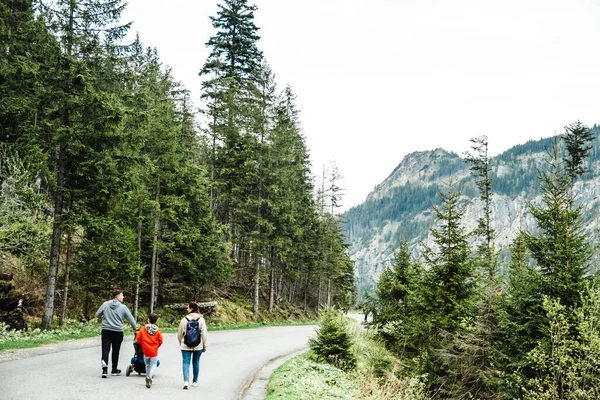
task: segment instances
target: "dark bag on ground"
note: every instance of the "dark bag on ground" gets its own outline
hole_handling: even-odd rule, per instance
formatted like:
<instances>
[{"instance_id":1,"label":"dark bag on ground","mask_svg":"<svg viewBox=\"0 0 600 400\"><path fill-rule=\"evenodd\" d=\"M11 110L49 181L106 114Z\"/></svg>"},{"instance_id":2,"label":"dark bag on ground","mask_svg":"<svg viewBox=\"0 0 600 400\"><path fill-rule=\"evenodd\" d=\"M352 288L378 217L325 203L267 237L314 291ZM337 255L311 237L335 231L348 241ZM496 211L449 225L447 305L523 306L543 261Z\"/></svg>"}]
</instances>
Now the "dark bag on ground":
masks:
<instances>
[{"instance_id":1,"label":"dark bag on ground","mask_svg":"<svg viewBox=\"0 0 600 400\"><path fill-rule=\"evenodd\" d=\"M187 321L186 330L184 338L184 344L189 347L195 347L199 345L201 341L201 330L199 324L199 319L188 319L186 316L185 318Z\"/></svg>"}]
</instances>

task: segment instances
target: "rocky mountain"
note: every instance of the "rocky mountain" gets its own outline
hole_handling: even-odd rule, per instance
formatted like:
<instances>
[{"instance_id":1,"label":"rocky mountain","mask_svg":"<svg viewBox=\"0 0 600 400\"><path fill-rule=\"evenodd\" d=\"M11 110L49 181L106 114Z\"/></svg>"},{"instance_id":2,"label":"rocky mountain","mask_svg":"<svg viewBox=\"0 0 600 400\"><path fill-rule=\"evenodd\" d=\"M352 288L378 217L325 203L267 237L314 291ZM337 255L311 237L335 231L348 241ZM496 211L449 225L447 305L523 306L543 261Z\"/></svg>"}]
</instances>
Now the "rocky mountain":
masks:
<instances>
[{"instance_id":1,"label":"rocky mountain","mask_svg":"<svg viewBox=\"0 0 600 400\"><path fill-rule=\"evenodd\" d=\"M349 244L350 256L355 262L359 296L373 288L383 268L390 263L400 240L407 239L414 257L419 257L422 242L432 245L430 230L436 222L432 206L440 203L438 192L451 184L455 190L459 190L466 210L463 220L464 226L469 230L474 229L482 211L482 205L467 163L458 155L439 148L431 151L415 152L407 155L387 178L370 193L365 202L345 212L345 229ZM492 201L493 224L496 234L496 248L500 250L501 258L507 260L509 245L521 229L530 231L536 228L534 221L527 208L528 202L538 203L540 198L538 173L549 167L553 138L547 138L515 146L490 160L493 196ZM600 125L591 128L595 135L588 163L589 172L583 175L575 184L576 201L584 207L584 222L592 244L600 243ZM594 259L589 269L596 270Z\"/></svg>"}]
</instances>

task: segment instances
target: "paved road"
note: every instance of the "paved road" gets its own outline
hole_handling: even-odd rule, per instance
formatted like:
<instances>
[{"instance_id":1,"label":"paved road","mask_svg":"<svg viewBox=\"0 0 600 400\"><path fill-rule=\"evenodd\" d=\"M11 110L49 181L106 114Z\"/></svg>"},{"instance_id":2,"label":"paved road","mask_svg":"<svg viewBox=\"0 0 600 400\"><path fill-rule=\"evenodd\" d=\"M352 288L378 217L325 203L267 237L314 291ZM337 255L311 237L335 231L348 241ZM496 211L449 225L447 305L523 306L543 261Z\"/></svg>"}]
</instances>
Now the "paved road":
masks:
<instances>
[{"instance_id":1,"label":"paved road","mask_svg":"<svg viewBox=\"0 0 600 400\"><path fill-rule=\"evenodd\" d=\"M261 367L276 357L307 348L307 339L314 334L315 326L289 326L209 332L208 349L201 357L199 386L182 390L181 355L175 335L167 334L163 345L159 351L160 366L157 370L152 389L146 389L144 375L138 376L135 372L127 378L124 373L133 354L132 337L126 338L121 348L119 368L123 370L122 376L101 379L100 356L100 337L94 347L70 350L0 363L0 398L4 400L53 399L134 399L142 396L146 399L174 399L231 400L235 399L245 381Z\"/></svg>"}]
</instances>

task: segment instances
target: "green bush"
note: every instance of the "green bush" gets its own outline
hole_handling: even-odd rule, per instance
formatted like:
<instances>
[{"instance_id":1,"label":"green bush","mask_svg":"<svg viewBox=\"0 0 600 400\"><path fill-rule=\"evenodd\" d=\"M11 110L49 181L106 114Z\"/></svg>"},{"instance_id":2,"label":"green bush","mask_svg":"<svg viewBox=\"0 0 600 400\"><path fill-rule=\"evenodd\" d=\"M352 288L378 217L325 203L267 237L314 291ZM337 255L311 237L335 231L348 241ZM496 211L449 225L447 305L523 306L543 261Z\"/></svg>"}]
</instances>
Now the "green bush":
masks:
<instances>
[{"instance_id":1,"label":"green bush","mask_svg":"<svg viewBox=\"0 0 600 400\"><path fill-rule=\"evenodd\" d=\"M369 367L373 372L376 377L380 378L385 376L393 371L393 359L384 347L374 346L371 350L370 364Z\"/></svg>"},{"instance_id":2,"label":"green bush","mask_svg":"<svg viewBox=\"0 0 600 400\"><path fill-rule=\"evenodd\" d=\"M525 400L552 400L556 399L577 400L594 400L600 398L600 376L598 372L600 368L600 293L596 288L591 288L582 296L583 302L582 306L574 310L575 318L572 322L573 311L556 300L545 297L543 306L548 315L549 323L549 338L538 345L528 356L536 376L528 382L529 388L525 396Z\"/></svg>"},{"instance_id":3,"label":"green bush","mask_svg":"<svg viewBox=\"0 0 600 400\"><path fill-rule=\"evenodd\" d=\"M350 370L355 368L356 364L356 358L352 351L353 342L350 334L347 320L338 312L329 308L323 315L316 338L309 339L309 345L311 349L319 359L324 361L343 370Z\"/></svg>"}]
</instances>

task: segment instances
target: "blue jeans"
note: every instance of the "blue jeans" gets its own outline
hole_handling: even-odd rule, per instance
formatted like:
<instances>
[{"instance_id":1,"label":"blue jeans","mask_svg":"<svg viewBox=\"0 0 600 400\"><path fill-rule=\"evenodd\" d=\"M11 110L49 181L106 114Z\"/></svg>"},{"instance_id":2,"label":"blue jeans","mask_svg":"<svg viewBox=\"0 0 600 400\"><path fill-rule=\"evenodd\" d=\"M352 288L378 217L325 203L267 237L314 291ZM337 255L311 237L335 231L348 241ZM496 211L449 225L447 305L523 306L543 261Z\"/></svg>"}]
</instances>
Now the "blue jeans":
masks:
<instances>
[{"instance_id":1,"label":"blue jeans","mask_svg":"<svg viewBox=\"0 0 600 400\"><path fill-rule=\"evenodd\" d=\"M182 362L183 371L183 375L184 381L189 382L189 373L190 361L192 361L193 377L193 382L197 382L199 374L199 364L201 355L204 350L187 351L189 350L181 350L183 363Z\"/></svg>"},{"instance_id":2,"label":"blue jeans","mask_svg":"<svg viewBox=\"0 0 600 400\"><path fill-rule=\"evenodd\" d=\"M146 376L151 379L154 375L157 366L157 362L158 358L156 357L148 357L144 355L144 359L146 371Z\"/></svg>"}]
</instances>

